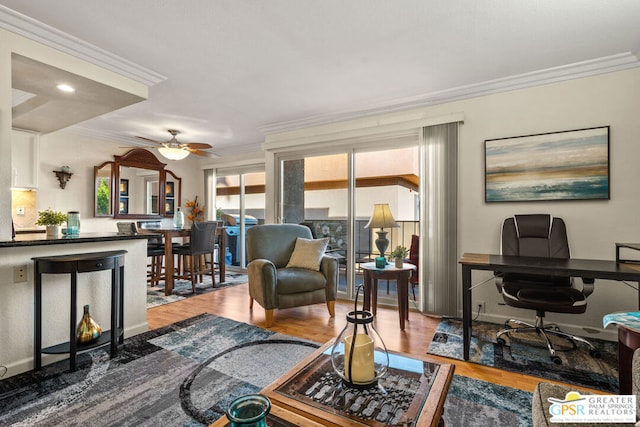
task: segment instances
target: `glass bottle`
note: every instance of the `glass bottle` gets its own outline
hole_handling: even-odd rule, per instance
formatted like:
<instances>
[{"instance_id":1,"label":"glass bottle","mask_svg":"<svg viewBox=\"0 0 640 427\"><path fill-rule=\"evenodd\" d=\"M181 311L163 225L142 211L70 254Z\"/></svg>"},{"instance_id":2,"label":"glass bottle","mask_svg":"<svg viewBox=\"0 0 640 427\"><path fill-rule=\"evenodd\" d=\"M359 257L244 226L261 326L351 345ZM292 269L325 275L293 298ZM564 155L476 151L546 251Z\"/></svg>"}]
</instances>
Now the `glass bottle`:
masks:
<instances>
[{"instance_id":1,"label":"glass bottle","mask_svg":"<svg viewBox=\"0 0 640 427\"><path fill-rule=\"evenodd\" d=\"M79 235L80 227L80 213L77 211L69 211L67 214L67 235Z\"/></svg>"},{"instance_id":2,"label":"glass bottle","mask_svg":"<svg viewBox=\"0 0 640 427\"><path fill-rule=\"evenodd\" d=\"M175 228L183 228L184 224L184 215L182 211L181 207L177 207L173 219L173 224Z\"/></svg>"},{"instance_id":3,"label":"glass bottle","mask_svg":"<svg viewBox=\"0 0 640 427\"><path fill-rule=\"evenodd\" d=\"M229 406L226 412L226 416L230 421L232 427L267 427L266 419L271 407L271 402L266 396L258 394L253 394L240 397L233 401Z\"/></svg>"},{"instance_id":4,"label":"glass bottle","mask_svg":"<svg viewBox=\"0 0 640 427\"><path fill-rule=\"evenodd\" d=\"M98 339L102 333L102 328L90 317L89 310L90 305L84 305L84 311L83 316L78 326L76 331L77 341L78 344L88 344Z\"/></svg>"}]
</instances>

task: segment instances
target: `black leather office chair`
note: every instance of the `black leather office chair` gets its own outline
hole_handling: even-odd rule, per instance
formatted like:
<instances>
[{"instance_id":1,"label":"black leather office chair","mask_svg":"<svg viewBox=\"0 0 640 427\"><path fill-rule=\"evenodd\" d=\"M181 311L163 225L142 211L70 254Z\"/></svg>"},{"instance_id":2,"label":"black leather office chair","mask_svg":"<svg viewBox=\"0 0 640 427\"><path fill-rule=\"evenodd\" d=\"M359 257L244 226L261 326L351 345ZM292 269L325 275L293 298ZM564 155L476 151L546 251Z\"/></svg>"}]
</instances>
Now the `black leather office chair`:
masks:
<instances>
[{"instance_id":1,"label":"black leather office chair","mask_svg":"<svg viewBox=\"0 0 640 427\"><path fill-rule=\"evenodd\" d=\"M600 354L592 344L583 338L563 332L554 324L544 325L545 312L568 313L577 314L586 312L587 303L585 298L593 292L593 280L589 281L583 278L583 290L574 289L574 278L512 273L496 273L496 284L507 305L536 311L536 320L535 324L513 319L506 322L504 329L497 333L496 338L499 344L506 344L503 335L512 333L535 332L545 340L553 362L557 364L562 364L549 338L548 333L567 339L575 349L577 341L589 347L591 356L600 358ZM535 214L533 215L516 215L505 220L502 227L501 246L502 255L530 257L569 259L570 255L565 224L561 218L554 218L546 214Z\"/></svg>"}]
</instances>

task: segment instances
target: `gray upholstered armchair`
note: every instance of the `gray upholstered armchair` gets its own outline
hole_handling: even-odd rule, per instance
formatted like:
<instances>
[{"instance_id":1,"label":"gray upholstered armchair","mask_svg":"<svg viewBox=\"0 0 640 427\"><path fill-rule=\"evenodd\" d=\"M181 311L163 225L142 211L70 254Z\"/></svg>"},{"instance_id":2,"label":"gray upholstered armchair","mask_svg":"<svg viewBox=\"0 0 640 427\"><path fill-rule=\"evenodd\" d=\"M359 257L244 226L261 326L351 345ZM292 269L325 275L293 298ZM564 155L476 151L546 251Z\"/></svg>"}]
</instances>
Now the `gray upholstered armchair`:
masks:
<instances>
[{"instance_id":1,"label":"gray upholstered armchair","mask_svg":"<svg viewBox=\"0 0 640 427\"><path fill-rule=\"evenodd\" d=\"M338 278L338 260L326 254L319 261L319 271L307 268L287 267L298 238L312 239L312 234L308 227L294 224L270 224L251 227L247 232L248 278L251 310L255 299L265 310L266 327L272 326L274 309L282 309L326 302L330 316L334 318Z\"/></svg>"}]
</instances>

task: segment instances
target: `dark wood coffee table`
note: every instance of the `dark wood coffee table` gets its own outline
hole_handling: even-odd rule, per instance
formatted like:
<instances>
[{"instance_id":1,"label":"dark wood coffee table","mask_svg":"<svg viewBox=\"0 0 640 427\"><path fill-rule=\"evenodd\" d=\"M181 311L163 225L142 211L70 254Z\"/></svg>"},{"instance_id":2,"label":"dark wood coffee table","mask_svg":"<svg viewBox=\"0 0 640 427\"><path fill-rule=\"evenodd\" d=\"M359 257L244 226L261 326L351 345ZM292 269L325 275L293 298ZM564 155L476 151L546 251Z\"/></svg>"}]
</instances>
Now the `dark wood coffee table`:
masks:
<instances>
[{"instance_id":1,"label":"dark wood coffee table","mask_svg":"<svg viewBox=\"0 0 640 427\"><path fill-rule=\"evenodd\" d=\"M300 417L325 426L371 426L382 427L391 424L423 426L434 426L443 425L441 418L446 397L452 379L455 366L425 357L420 359L396 353L390 352L390 368L380 383L387 393L383 395L378 389L363 391L351 389L344 386L332 369L330 354L333 342L331 341L317 350L298 364L292 369L261 392L271 400L273 407L286 410L279 415L293 414L297 420Z\"/></svg>"}]
</instances>

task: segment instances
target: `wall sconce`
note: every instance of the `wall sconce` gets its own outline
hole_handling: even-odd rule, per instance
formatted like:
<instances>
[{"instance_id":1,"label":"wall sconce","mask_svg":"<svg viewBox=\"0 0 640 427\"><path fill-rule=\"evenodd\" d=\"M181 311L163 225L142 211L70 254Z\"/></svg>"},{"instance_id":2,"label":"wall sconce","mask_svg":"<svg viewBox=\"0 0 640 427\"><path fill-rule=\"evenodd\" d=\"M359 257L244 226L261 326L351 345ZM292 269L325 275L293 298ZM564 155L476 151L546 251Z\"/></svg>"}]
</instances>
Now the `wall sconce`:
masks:
<instances>
[{"instance_id":1,"label":"wall sconce","mask_svg":"<svg viewBox=\"0 0 640 427\"><path fill-rule=\"evenodd\" d=\"M63 170L59 170L61 171L53 171L58 179L59 183L61 189L65 189L67 183L73 174L73 173Z\"/></svg>"}]
</instances>

